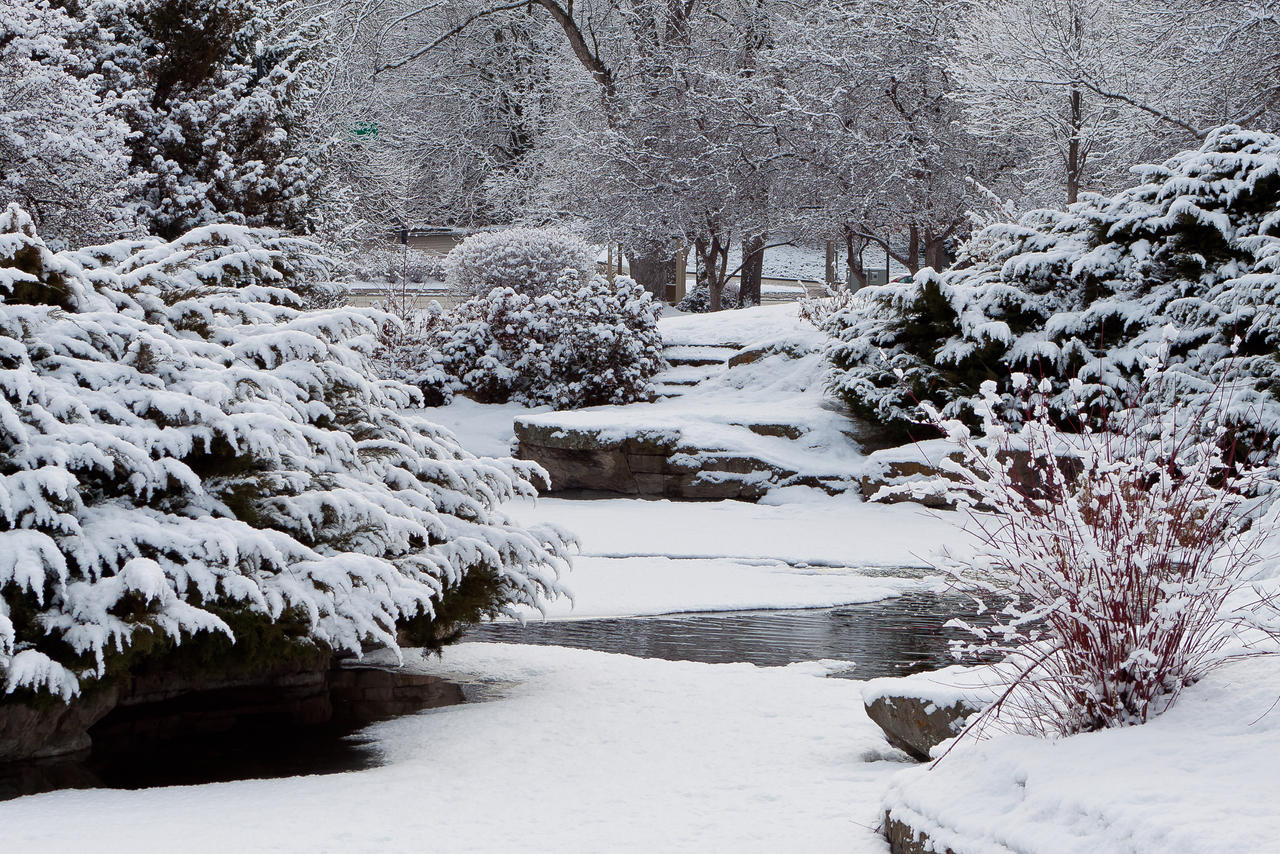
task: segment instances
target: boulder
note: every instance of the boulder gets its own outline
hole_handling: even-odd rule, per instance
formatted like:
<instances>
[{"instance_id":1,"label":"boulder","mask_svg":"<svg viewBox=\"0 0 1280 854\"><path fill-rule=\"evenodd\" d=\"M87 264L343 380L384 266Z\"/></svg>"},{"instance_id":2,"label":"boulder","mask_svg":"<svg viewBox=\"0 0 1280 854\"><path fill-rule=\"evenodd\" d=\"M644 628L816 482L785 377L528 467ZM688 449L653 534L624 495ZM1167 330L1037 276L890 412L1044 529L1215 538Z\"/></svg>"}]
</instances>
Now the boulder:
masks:
<instances>
[{"instance_id":1,"label":"boulder","mask_svg":"<svg viewBox=\"0 0 1280 854\"><path fill-rule=\"evenodd\" d=\"M905 823L892 817L891 813L886 810L884 826L884 834L889 844L891 854L956 854L950 848L938 847L924 832L915 830Z\"/></svg>"},{"instance_id":2,"label":"boulder","mask_svg":"<svg viewBox=\"0 0 1280 854\"><path fill-rule=\"evenodd\" d=\"M887 677L868 680L861 692L867 714L884 732L889 742L920 761L928 761L933 747L960 734L972 716L987 708L1003 694L1010 675L1003 664L986 664L975 666L956 665L902 677Z\"/></svg>"},{"instance_id":3,"label":"boulder","mask_svg":"<svg viewBox=\"0 0 1280 854\"><path fill-rule=\"evenodd\" d=\"M889 742L920 761L928 761L933 747L960 734L970 716L982 710L977 705L961 698L950 705L939 705L930 699L910 696L883 696L865 704L867 714L884 732Z\"/></svg>"},{"instance_id":4,"label":"boulder","mask_svg":"<svg viewBox=\"0 0 1280 854\"><path fill-rule=\"evenodd\" d=\"M87 731L115 707L118 701L118 691L114 686L95 691L68 704L49 698L30 703L15 698L0 702L0 762L54 758L87 751L92 744Z\"/></svg>"}]
</instances>

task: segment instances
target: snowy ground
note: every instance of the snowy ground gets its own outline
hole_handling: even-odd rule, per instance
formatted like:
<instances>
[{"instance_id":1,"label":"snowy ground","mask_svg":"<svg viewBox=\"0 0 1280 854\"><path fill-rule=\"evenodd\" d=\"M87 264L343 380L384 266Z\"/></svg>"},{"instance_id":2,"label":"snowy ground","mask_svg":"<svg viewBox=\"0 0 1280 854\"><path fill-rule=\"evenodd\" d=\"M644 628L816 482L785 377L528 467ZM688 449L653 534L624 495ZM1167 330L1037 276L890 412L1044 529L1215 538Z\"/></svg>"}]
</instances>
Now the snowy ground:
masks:
<instances>
[{"instance_id":1,"label":"snowy ground","mask_svg":"<svg viewBox=\"0 0 1280 854\"><path fill-rule=\"evenodd\" d=\"M1280 658L1266 658L1227 666L1188 689L1172 709L1143 726L1088 733L1057 741L1010 735L962 745L933 769L914 768L893 780L886 800L895 817L929 833L936 842L967 854L1131 854L1280 851L1280 778L1275 765L1280 752Z\"/></svg>"},{"instance_id":2,"label":"snowy ground","mask_svg":"<svg viewBox=\"0 0 1280 854\"><path fill-rule=\"evenodd\" d=\"M428 671L506 684L497 700L424 712L372 728L389 764L384 767L346 774L137 791L65 791L0 803L0 834L5 851L56 854L79 852L342 852L556 852L768 852L884 852L887 846L875 833L880 794L901 762L858 708L857 682L824 678L827 669L817 663L780 668L670 662L547 647L465 644L424 665Z\"/></svg>"}]
</instances>

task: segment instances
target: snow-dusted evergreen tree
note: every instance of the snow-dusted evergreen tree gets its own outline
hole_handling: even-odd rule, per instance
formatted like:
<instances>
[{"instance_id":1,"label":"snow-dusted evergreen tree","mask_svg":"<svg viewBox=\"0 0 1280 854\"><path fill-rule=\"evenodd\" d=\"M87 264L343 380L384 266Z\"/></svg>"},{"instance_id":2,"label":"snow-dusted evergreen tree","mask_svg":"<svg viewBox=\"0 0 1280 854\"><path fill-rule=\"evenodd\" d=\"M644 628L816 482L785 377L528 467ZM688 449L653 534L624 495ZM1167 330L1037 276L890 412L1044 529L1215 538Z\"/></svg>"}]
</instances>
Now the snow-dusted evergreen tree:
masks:
<instances>
[{"instance_id":1,"label":"snow-dusted evergreen tree","mask_svg":"<svg viewBox=\"0 0 1280 854\"><path fill-rule=\"evenodd\" d=\"M836 339L830 350L833 389L859 413L904 429L918 420L916 400L934 402L946 417L969 417L981 382L993 379L1005 393L1011 370L1050 378L1060 399L1067 379L1080 376L1086 403L1093 404L1142 374L1144 347L1160 342L1168 325L1179 330L1170 347L1170 373L1181 396L1193 398L1223 380L1244 386L1233 390L1232 426L1251 436L1253 448L1275 448L1280 437L1280 184L1280 137L1228 126L1215 131L1199 149L1181 153L1161 165L1142 167L1140 183L1110 198L1088 194L1065 211L1032 211L1017 223L989 225L969 244L966 262L942 273L926 271L912 282L867 290L860 306L837 313L827 324ZM1074 411L1074 402L1058 399L1060 410Z\"/></svg>"},{"instance_id":2,"label":"snow-dusted evergreen tree","mask_svg":"<svg viewBox=\"0 0 1280 854\"><path fill-rule=\"evenodd\" d=\"M28 210L50 240L78 242L115 237L131 229L126 216L125 199L128 157L125 148L127 127L112 115L114 98L100 94L101 79L75 76L78 60L66 43L76 23L61 11L40 0L10 0L0 6L0 205L18 201Z\"/></svg>"},{"instance_id":3,"label":"snow-dusted evergreen tree","mask_svg":"<svg viewBox=\"0 0 1280 854\"><path fill-rule=\"evenodd\" d=\"M359 311L302 309L313 258L308 244L239 226L203 226L171 242L151 239L54 254L43 244L27 215L13 205L0 216L0 673L6 693L28 689L70 698L88 681L116 673L134 658L233 636L241 641L223 653L271 658L301 644L345 654L376 646L441 643L467 622L517 603L535 605L560 592L556 577L567 564L566 535L554 529L521 529L498 509L509 496L532 493L533 464L472 458L444 429L398 413L416 398L406 385L368 380L374 323Z\"/></svg>"},{"instance_id":4,"label":"snow-dusted evergreen tree","mask_svg":"<svg viewBox=\"0 0 1280 854\"><path fill-rule=\"evenodd\" d=\"M273 227L306 234L322 233L342 219L342 196L332 184L328 163L335 129L311 120L332 63L329 19L311 16L298 0L57 0L81 20L73 45L80 58L79 74L118 96L111 113L129 125L131 170L141 189L135 194L136 215L144 232L171 238L199 225L223 221Z\"/></svg>"}]
</instances>

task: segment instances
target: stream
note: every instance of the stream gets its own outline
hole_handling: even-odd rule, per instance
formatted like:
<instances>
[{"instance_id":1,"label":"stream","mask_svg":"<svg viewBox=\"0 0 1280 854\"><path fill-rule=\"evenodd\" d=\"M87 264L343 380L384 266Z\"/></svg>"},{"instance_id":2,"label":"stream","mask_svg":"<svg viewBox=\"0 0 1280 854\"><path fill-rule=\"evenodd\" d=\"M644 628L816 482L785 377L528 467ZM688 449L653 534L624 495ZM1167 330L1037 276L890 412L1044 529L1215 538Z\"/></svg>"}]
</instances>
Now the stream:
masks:
<instances>
[{"instance_id":1,"label":"stream","mask_svg":"<svg viewBox=\"0 0 1280 854\"><path fill-rule=\"evenodd\" d=\"M483 624L467 631L464 641L556 645L644 657L712 663L747 662L769 667L818 659L837 659L851 664L835 676L860 679L910 674L951 664L947 641L962 634L942 627L951 617L976 618L972 601L957 595L916 592L876 602L822 609L719 612L640 617ZM57 789L99 787L133 789L352 771L378 766L382 760L376 746L355 728L248 723L225 732L203 733L140 746L96 743L90 755L73 760L0 764L0 800Z\"/></svg>"},{"instance_id":2,"label":"stream","mask_svg":"<svg viewBox=\"0 0 1280 854\"><path fill-rule=\"evenodd\" d=\"M463 638L469 641L556 645L644 657L712 663L746 662L764 666L777 666L818 659L835 659L852 662L850 668L836 675L859 679L905 675L953 664L947 641L963 637L962 631L942 628L953 616L979 623L972 600L959 595L916 592L875 602L824 609L717 612L630 618L612 618L520 623L491 623L471 628Z\"/></svg>"}]
</instances>

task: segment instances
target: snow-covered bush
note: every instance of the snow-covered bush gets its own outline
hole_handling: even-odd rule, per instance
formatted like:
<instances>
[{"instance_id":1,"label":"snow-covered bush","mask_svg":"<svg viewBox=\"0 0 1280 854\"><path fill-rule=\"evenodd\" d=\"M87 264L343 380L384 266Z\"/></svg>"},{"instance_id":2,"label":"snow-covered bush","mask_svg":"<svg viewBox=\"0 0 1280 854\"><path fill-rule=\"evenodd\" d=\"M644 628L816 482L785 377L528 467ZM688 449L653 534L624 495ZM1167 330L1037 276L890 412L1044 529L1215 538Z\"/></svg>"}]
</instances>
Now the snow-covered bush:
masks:
<instances>
[{"instance_id":1,"label":"snow-covered bush","mask_svg":"<svg viewBox=\"0 0 1280 854\"><path fill-rule=\"evenodd\" d=\"M1244 471L1232 456L1224 416L1230 409L1231 387L1221 384L1195 403L1162 407L1178 377L1153 359L1141 388L1126 395L1133 405L1109 414L1084 412L1085 384L1073 379L1067 392L1076 402L1079 433L1065 436L1049 417L1050 380L1034 384L1024 373L1012 376L1013 387L1027 394L1023 425L1010 430L999 411L1005 406L993 380L983 383L978 409L984 430L978 439L964 423L925 405L929 419L957 446L964 459L940 462L943 475L931 486L946 489L968 513L966 528L980 545L975 556L950 566L961 585L1003 603L991 628L969 628L980 640L960 647L965 653L1004 657L1009 688L989 712L1020 728L1057 735L1144 722L1168 707L1186 685L1245 650L1239 633L1242 627L1280 638L1280 624L1272 595L1251 582L1263 533L1250 527L1252 479L1275 476L1275 469Z\"/></svg>"},{"instance_id":2,"label":"snow-covered bush","mask_svg":"<svg viewBox=\"0 0 1280 854\"><path fill-rule=\"evenodd\" d=\"M710 290L706 285L700 285L689 291L683 299L674 306L679 311L690 313L707 313L711 311ZM740 289L738 282L731 282L726 284L721 296L721 306L723 310L741 308Z\"/></svg>"},{"instance_id":3,"label":"snow-covered bush","mask_svg":"<svg viewBox=\"0 0 1280 854\"><path fill-rule=\"evenodd\" d=\"M500 231L478 233L465 239L448 254L445 263L446 283L465 296L485 296L495 289L509 289L520 295L540 296L555 288L566 273L570 273L578 285L586 283L596 272L596 250L575 235L559 229L513 228Z\"/></svg>"},{"instance_id":4,"label":"snow-covered bush","mask_svg":"<svg viewBox=\"0 0 1280 854\"><path fill-rule=\"evenodd\" d=\"M379 320L378 343L374 356L374 363L379 376L408 384L418 389L423 396L422 403L427 406L440 406L451 402L458 383L449 373L443 355L435 345L449 336L454 322L454 315L444 310L436 300L429 301L425 308L419 308L416 294L393 288L375 307L384 314Z\"/></svg>"},{"instance_id":5,"label":"snow-covered bush","mask_svg":"<svg viewBox=\"0 0 1280 854\"><path fill-rule=\"evenodd\" d=\"M1159 166L1142 166L1140 183L1112 197L1087 196L1066 211L1034 211L1015 224L996 223L979 232L966 249L964 263L942 273L925 270L912 282L865 289L867 304L837 313L826 326L835 339L830 350L832 389L860 414L905 431L918 420L917 400L934 403L946 417L962 417L974 425L978 388L989 379L1012 403L1011 374L1020 371L1053 381L1052 409L1064 417L1073 411L1066 380L1079 377L1087 402L1116 401L1116 392L1142 377L1144 345L1158 343L1167 323L1181 330L1171 347L1169 381L1187 396L1206 395L1219 381L1226 364L1248 381L1228 419L1258 449L1280 449L1280 403L1274 391L1280 383L1280 136L1228 127L1213 132L1198 150L1183 152ZM1233 355L1232 342L1239 335L1242 343Z\"/></svg>"},{"instance_id":6,"label":"snow-covered bush","mask_svg":"<svg viewBox=\"0 0 1280 854\"><path fill-rule=\"evenodd\" d=\"M836 313L862 305L866 299L859 296L860 291L843 288L834 289L828 288L826 295L819 297L805 296L798 300L797 316L816 327L823 328Z\"/></svg>"},{"instance_id":7,"label":"snow-covered bush","mask_svg":"<svg viewBox=\"0 0 1280 854\"><path fill-rule=\"evenodd\" d=\"M459 386L481 400L495 402L513 400L532 405L547 403L562 409L652 399L654 389L650 379L664 366L661 355L663 344L657 323L661 308L642 287L627 277L617 277L613 283L598 274L580 286L572 275L564 278L558 287L537 297L500 287L456 307L434 342L447 372L457 378Z\"/></svg>"},{"instance_id":8,"label":"snow-covered bush","mask_svg":"<svg viewBox=\"0 0 1280 854\"><path fill-rule=\"evenodd\" d=\"M475 459L446 431L424 420L399 414L416 396L402 383L369 380L375 322L357 310L304 310L306 279L315 261L307 243L237 226L203 226L169 243L155 238L55 254L39 239L27 214L12 206L0 216L0 675L6 693L31 689L69 698L88 680L111 676L137 657L239 637L226 654L281 656L299 644L355 655L372 645L439 644L468 621L559 594L557 575L567 564L565 533L517 527L498 508L511 495L530 494L537 467L520 461Z\"/></svg>"}]
</instances>

